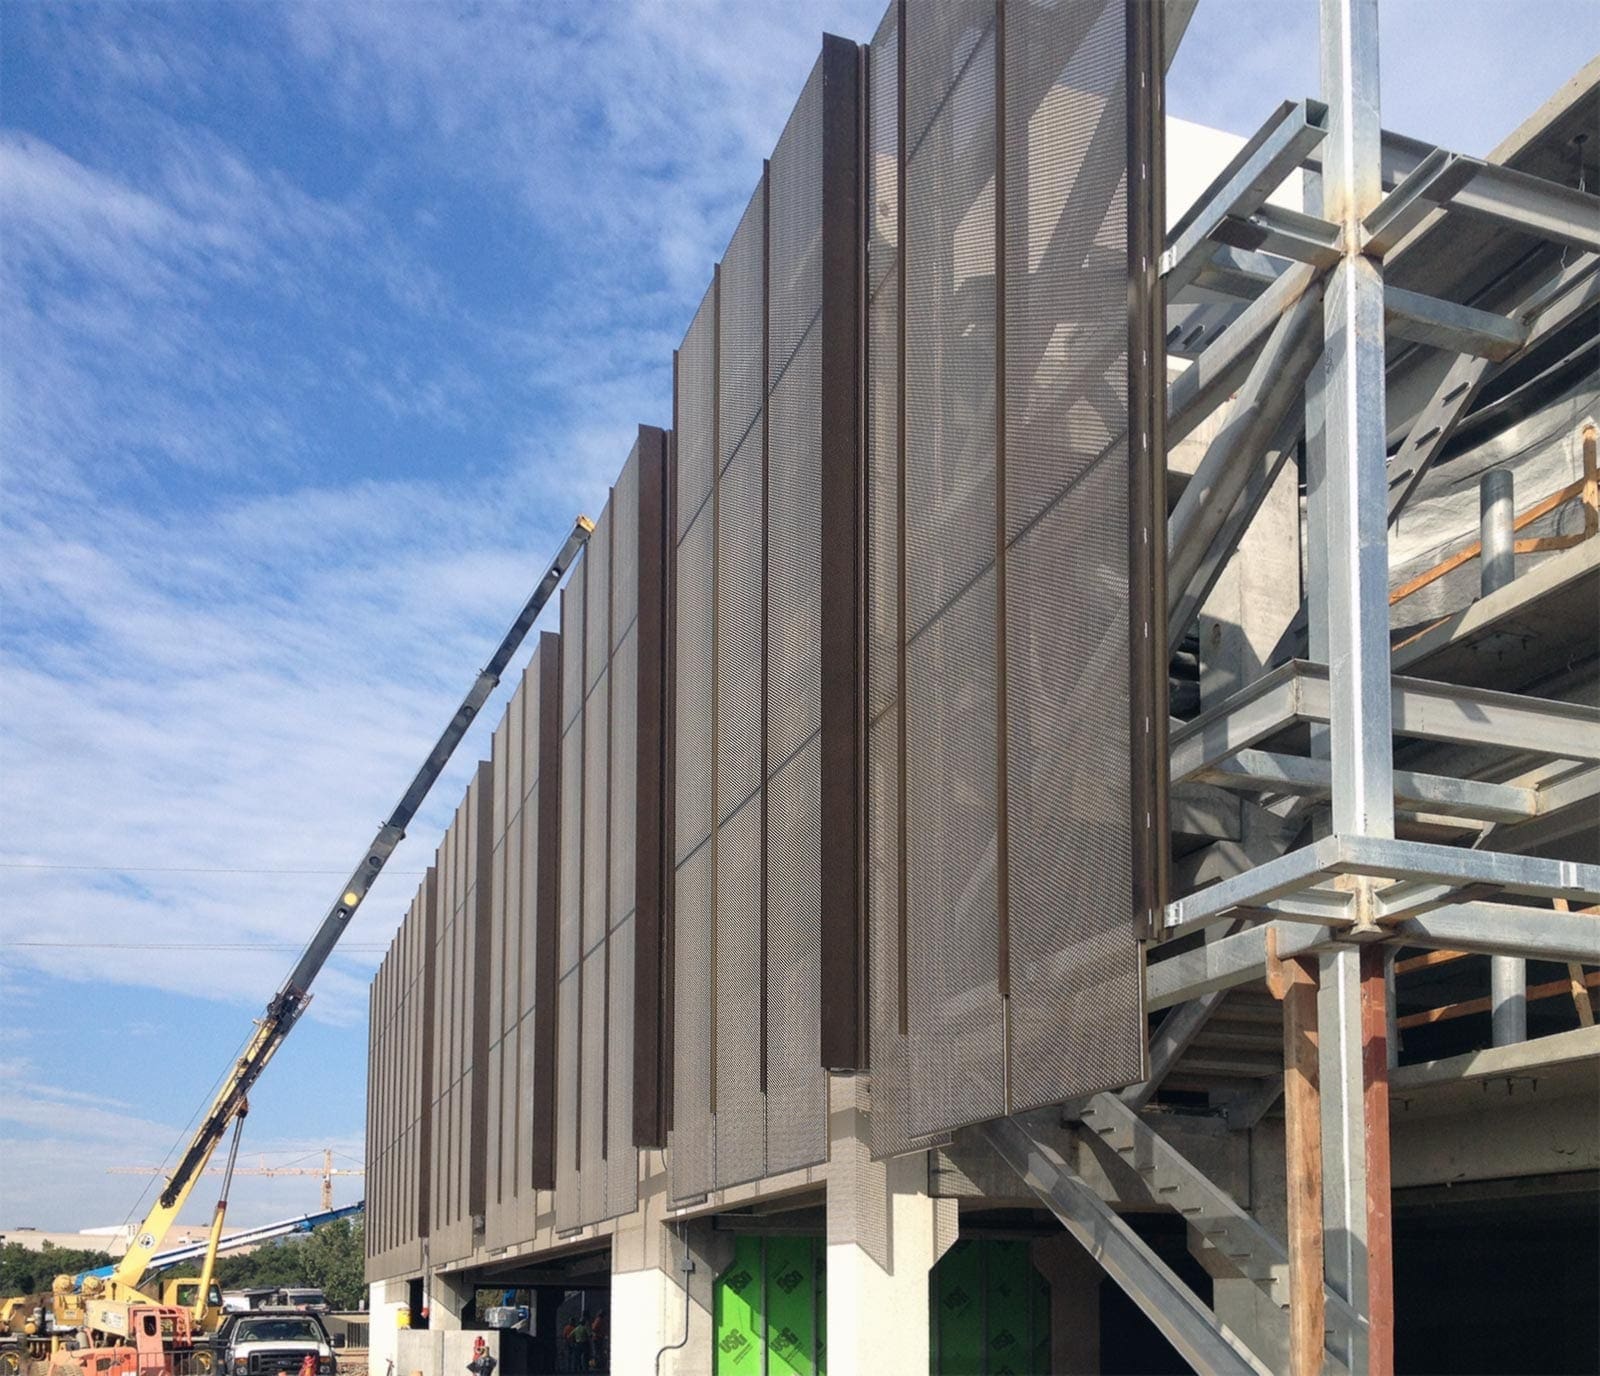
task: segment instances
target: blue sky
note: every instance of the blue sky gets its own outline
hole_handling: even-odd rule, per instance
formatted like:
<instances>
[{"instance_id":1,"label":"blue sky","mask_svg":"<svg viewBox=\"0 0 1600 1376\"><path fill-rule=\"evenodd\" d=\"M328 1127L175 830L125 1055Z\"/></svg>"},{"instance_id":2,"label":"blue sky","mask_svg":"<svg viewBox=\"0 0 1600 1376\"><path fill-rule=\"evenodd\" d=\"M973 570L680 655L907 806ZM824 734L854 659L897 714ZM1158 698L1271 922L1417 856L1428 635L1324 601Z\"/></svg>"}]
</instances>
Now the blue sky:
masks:
<instances>
[{"instance_id":1,"label":"blue sky","mask_svg":"<svg viewBox=\"0 0 1600 1376\"><path fill-rule=\"evenodd\" d=\"M168 1150L573 517L597 510L638 422L669 423L670 356L828 29L861 39L873 31L883 0L798 5L687 0L656 4L13 3L0 7L0 1055L0 1227L114 1224L134 1207L139 1182L102 1174L104 1164L158 1160ZM1385 10L1385 123L1482 154L1600 46L1595 9L1586 3L1408 0ZM366 982L502 709L494 701L320 982L312 1013L262 1082L246 1132L246 1153L361 1150ZM1172 113L1247 134L1280 98L1315 88L1314 4L1204 0L1170 83ZM256 1222L310 1206L315 1182L248 1180L235 1189L235 1217Z\"/></svg>"}]
</instances>

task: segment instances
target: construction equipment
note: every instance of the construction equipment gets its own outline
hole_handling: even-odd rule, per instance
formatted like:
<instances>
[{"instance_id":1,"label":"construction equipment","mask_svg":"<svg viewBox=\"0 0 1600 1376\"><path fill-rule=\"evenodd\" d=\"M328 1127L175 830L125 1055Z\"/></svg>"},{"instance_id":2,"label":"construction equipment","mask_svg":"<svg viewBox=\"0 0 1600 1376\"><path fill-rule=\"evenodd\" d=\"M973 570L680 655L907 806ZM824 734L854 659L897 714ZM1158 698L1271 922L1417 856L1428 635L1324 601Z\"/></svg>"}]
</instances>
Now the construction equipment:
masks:
<instances>
[{"instance_id":1,"label":"construction equipment","mask_svg":"<svg viewBox=\"0 0 1600 1376\"><path fill-rule=\"evenodd\" d=\"M155 1254L149 1261L149 1271L154 1272L184 1262L202 1258L210 1251L220 1254L296 1234L308 1233L324 1224L364 1213L364 1201L351 1205L294 1217L258 1227L241 1230L221 1239L213 1250L209 1240L184 1244ZM108 1278L116 1271L116 1263L77 1274L74 1280L80 1284L88 1277Z\"/></svg>"},{"instance_id":2,"label":"construction equipment","mask_svg":"<svg viewBox=\"0 0 1600 1376\"><path fill-rule=\"evenodd\" d=\"M256 1167L237 1167L234 1175L269 1177L292 1176L319 1176L321 1180L321 1211L326 1212L333 1210L332 1194L334 1176L364 1176L364 1167L334 1167L332 1148L323 1148L323 1163L319 1168L293 1165L268 1166L263 1156ZM107 1174L130 1174L154 1176L164 1174L164 1168L157 1166L114 1166L107 1168ZM205 1174L222 1175L220 1168L210 1167Z\"/></svg>"},{"instance_id":3,"label":"construction equipment","mask_svg":"<svg viewBox=\"0 0 1600 1376\"><path fill-rule=\"evenodd\" d=\"M163 1338L168 1376L191 1366L192 1334L214 1332L221 1312L211 1281L249 1093L310 1002L310 988L431 789L594 527L581 516L440 736L387 820L382 824L283 984L271 999L237 1061L230 1068L142 1226L109 1276L57 1277L50 1295L0 1300L0 1376L18 1371L42 1338L48 1335L53 1353L62 1347L103 1349L104 1372L127 1370L149 1371L147 1342L128 1358L130 1337L149 1338L147 1318ZM193 1303L182 1309L182 1323L169 1322L171 1306L140 1288L163 1239L179 1215L230 1126L235 1132L198 1281L169 1282L164 1289L193 1285ZM83 1369L100 1373L99 1361Z\"/></svg>"}]
</instances>

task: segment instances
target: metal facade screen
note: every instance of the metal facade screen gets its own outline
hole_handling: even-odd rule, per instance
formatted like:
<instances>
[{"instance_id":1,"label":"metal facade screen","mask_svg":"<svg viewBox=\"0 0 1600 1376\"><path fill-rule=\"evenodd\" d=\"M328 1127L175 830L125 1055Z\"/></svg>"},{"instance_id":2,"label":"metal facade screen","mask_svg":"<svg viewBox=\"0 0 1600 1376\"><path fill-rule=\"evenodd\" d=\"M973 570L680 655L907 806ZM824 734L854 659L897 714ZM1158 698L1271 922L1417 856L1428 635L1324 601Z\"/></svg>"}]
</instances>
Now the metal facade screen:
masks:
<instances>
[{"instance_id":1,"label":"metal facade screen","mask_svg":"<svg viewBox=\"0 0 1600 1376\"><path fill-rule=\"evenodd\" d=\"M824 286L826 249L837 240L856 243L856 47L829 39L742 218L676 359L675 771L674 1052L671 1193L676 1200L826 1159L823 853L830 820L824 801L824 683L831 673L857 674L853 592L840 589L850 654L844 662L824 646L824 484L831 439L840 485L857 486L854 272ZM824 336L830 327L849 337L835 369L848 377L848 398L832 412ZM830 824L848 838L840 859L854 869L854 824L843 814ZM829 149L829 127L845 130L848 159ZM843 539L853 569L857 543L853 510ZM854 711L841 752L854 771ZM859 916L848 891L846 922L853 935ZM847 1011L852 1018L857 997L851 972Z\"/></svg>"},{"instance_id":2,"label":"metal facade screen","mask_svg":"<svg viewBox=\"0 0 1600 1376\"><path fill-rule=\"evenodd\" d=\"M555 1019L550 1002L556 982L555 890L546 871L559 865L553 833L541 824L545 790L559 790L559 636L544 633L492 739L495 834L491 866L491 919L488 952L490 985L487 1072L490 1090L486 1134L485 1246L504 1247L533 1235L540 1191L554 1184Z\"/></svg>"},{"instance_id":3,"label":"metal facade screen","mask_svg":"<svg viewBox=\"0 0 1600 1376\"><path fill-rule=\"evenodd\" d=\"M563 1231L628 1213L637 1206L638 1160L635 1137L638 968L639 742L639 619L641 576L641 471L659 484L665 441L660 431L642 431L562 596L562 813L559 945L556 1226ZM659 912L649 924L659 940Z\"/></svg>"},{"instance_id":4,"label":"metal facade screen","mask_svg":"<svg viewBox=\"0 0 1600 1376\"><path fill-rule=\"evenodd\" d=\"M365 1233L368 1275L375 1280L406 1275L419 1267L428 1226L430 1103L428 1072L432 1029L430 991L436 871L428 870L372 983L369 1013L369 1073L367 1107L367 1204Z\"/></svg>"},{"instance_id":5,"label":"metal facade screen","mask_svg":"<svg viewBox=\"0 0 1600 1376\"><path fill-rule=\"evenodd\" d=\"M486 761L479 766L437 852L437 913L431 977L434 1025L430 1077L431 1106L430 1217L428 1232L431 1261L436 1264L468 1256L474 1246L473 1216L483 1213L487 1079L483 1072L488 1030L486 995L490 886L488 845L492 837L492 774Z\"/></svg>"},{"instance_id":6,"label":"metal facade screen","mask_svg":"<svg viewBox=\"0 0 1600 1376\"><path fill-rule=\"evenodd\" d=\"M674 951L673 1106L669 1139L673 1192L679 1199L709 1192L713 1183L712 1093L713 983L709 966L712 947L712 799L715 764L714 674L715 586L715 384L717 285L714 279L676 356L674 409L676 546L674 564L674 890L672 938Z\"/></svg>"},{"instance_id":7,"label":"metal facade screen","mask_svg":"<svg viewBox=\"0 0 1600 1376\"><path fill-rule=\"evenodd\" d=\"M1130 236L1146 205L1130 206L1129 22L1124 0L1068 4L955 0L938 6L896 5L872 45L869 156L868 762L874 1150L889 1154L954 1127L1140 1079L1145 1045L1138 934L1148 896L1135 885L1158 866L1147 819L1154 780L1135 760L1132 722L1148 727L1154 710L1145 666L1154 604L1143 554L1161 534L1148 501L1150 448L1129 438L1130 332Z\"/></svg>"}]
</instances>

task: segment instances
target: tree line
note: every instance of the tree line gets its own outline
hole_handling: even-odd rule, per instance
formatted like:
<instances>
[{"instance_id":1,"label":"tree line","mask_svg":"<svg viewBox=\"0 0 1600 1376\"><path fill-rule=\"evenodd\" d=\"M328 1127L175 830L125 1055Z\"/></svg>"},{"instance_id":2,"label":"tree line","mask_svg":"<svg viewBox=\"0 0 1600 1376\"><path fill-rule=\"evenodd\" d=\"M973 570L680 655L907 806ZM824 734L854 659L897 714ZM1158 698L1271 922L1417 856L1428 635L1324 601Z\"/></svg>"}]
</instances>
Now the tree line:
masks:
<instances>
[{"instance_id":1,"label":"tree line","mask_svg":"<svg viewBox=\"0 0 1600 1376\"><path fill-rule=\"evenodd\" d=\"M333 1310L354 1310L363 1306L366 1298L363 1221L359 1218L331 1220L307 1234L298 1234L264 1244L247 1253L222 1254L217 1258L215 1278L223 1290L291 1286L320 1288ZM57 1247L48 1243L38 1251L10 1241L0 1246L0 1296L47 1292L57 1274L71 1274L111 1264L116 1260L108 1253ZM163 1273L166 1278L199 1275L200 1262L186 1262Z\"/></svg>"}]
</instances>

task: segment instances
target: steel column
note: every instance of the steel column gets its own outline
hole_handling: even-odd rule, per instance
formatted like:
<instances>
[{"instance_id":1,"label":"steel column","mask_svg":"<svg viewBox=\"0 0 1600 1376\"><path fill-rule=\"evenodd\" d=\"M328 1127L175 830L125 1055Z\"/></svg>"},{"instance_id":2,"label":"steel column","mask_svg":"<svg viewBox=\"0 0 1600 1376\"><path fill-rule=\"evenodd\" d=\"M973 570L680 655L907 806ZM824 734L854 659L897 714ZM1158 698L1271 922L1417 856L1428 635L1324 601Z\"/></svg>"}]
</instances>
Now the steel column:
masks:
<instances>
[{"instance_id":1,"label":"steel column","mask_svg":"<svg viewBox=\"0 0 1600 1376\"><path fill-rule=\"evenodd\" d=\"M1310 530L1311 546L1323 548L1322 582L1311 587L1312 603L1325 598L1323 621L1330 685L1331 825L1338 833L1384 837L1394 835L1389 646L1384 304L1382 268L1362 254L1362 220L1383 198L1379 94L1379 21L1377 0L1321 0L1321 76L1329 117L1322 176L1322 215L1343 229L1343 256L1331 271L1324 307L1322 523ZM1325 1265L1328 1284L1370 1321L1364 1351L1357 1337L1343 1357L1352 1373L1392 1369L1392 1295L1384 1259L1389 1254L1387 1140L1377 1141L1369 1114L1380 1095L1370 1093L1376 1058L1366 1053L1362 957L1353 949L1325 958L1319 1002L1323 1093Z\"/></svg>"},{"instance_id":2,"label":"steel column","mask_svg":"<svg viewBox=\"0 0 1600 1376\"><path fill-rule=\"evenodd\" d=\"M1497 468L1484 473L1480 481L1480 593L1486 596L1510 584L1515 576L1514 545L1514 479L1511 469ZM1513 956L1493 956L1490 963L1492 1037L1494 1046L1510 1045L1527 1039L1526 981L1526 961Z\"/></svg>"}]
</instances>

